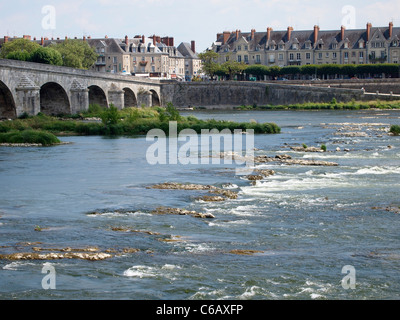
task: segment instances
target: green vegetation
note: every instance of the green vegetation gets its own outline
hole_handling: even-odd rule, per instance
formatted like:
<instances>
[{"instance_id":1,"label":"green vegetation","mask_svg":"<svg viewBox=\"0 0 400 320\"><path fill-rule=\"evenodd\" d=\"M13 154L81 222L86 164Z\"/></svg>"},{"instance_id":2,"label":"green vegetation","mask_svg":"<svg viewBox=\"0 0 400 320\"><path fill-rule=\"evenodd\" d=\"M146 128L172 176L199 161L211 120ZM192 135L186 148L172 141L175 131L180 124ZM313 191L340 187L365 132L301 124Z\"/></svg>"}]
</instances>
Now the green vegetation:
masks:
<instances>
[{"instance_id":1,"label":"green vegetation","mask_svg":"<svg viewBox=\"0 0 400 320\"><path fill-rule=\"evenodd\" d=\"M400 135L400 125L392 125L390 128L390 132L395 135L398 136L396 135Z\"/></svg>"},{"instance_id":2,"label":"green vegetation","mask_svg":"<svg viewBox=\"0 0 400 320\"><path fill-rule=\"evenodd\" d=\"M327 150L327 148L325 144L323 144L322 143L321 148L325 153Z\"/></svg>"},{"instance_id":3,"label":"green vegetation","mask_svg":"<svg viewBox=\"0 0 400 320\"><path fill-rule=\"evenodd\" d=\"M83 69L87 69L91 67L97 59L97 55L94 48L90 47L88 43L82 40L66 40L61 43L53 44L47 47L43 47L37 43L26 39L18 39L7 42L1 47L0 58L3 58L24 61L41 63Z\"/></svg>"},{"instance_id":4,"label":"green vegetation","mask_svg":"<svg viewBox=\"0 0 400 320\"><path fill-rule=\"evenodd\" d=\"M400 109L400 101L382 101L378 100L372 101L357 101L353 100L349 102L337 102L336 99L332 99L332 101L328 103L304 103L285 105L277 105L255 106L245 106L243 105L236 108L242 110L330 110L351 110L374 109Z\"/></svg>"},{"instance_id":5,"label":"green vegetation","mask_svg":"<svg viewBox=\"0 0 400 320\"><path fill-rule=\"evenodd\" d=\"M23 132L30 130L44 130L55 135L110 135L114 136L119 135L131 136L136 135L145 135L152 129L161 129L168 135L170 121L177 121L177 126L178 132L184 129L191 129L200 134L202 129L206 129L210 130L215 129L219 130L228 129L233 132L236 129L242 130L253 129L256 134L271 134L280 133L281 128L274 123L240 123L228 121L206 120L200 120L192 116L186 117L182 117L179 112L170 102L166 108L157 107L149 108L128 108L119 110L113 106L107 109L102 108L97 105L91 105L87 112L61 119L40 114L34 117L24 116L16 120L0 122L0 133ZM81 121L89 117L94 117L100 119L97 121Z\"/></svg>"},{"instance_id":6,"label":"green vegetation","mask_svg":"<svg viewBox=\"0 0 400 320\"><path fill-rule=\"evenodd\" d=\"M44 146L49 146L61 143L59 139L54 135L48 132L38 130L26 129L28 130L18 131L14 130L4 133L0 133L0 143L19 144L40 144Z\"/></svg>"}]
</instances>

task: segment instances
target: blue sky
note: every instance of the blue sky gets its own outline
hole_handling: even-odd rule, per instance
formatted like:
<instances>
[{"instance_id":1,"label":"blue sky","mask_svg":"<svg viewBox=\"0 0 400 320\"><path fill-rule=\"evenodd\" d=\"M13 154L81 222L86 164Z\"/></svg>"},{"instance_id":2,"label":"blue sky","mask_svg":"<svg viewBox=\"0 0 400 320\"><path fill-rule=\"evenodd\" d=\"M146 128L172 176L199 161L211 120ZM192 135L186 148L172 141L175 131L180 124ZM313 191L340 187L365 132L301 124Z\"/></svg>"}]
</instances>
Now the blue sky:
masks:
<instances>
[{"instance_id":1,"label":"blue sky","mask_svg":"<svg viewBox=\"0 0 400 320\"><path fill-rule=\"evenodd\" d=\"M400 0L385 0L381 1L369 0L348 1L338 0L334 1L298 0L138 0L71 0L67 1L16 0L0 2L0 37L30 35L34 37L76 37L91 36L95 38L105 36L123 38L127 35L132 38L136 35L149 35L170 36L175 37L175 45L184 42L196 41L196 50L201 53L215 41L216 34L225 30L232 31L239 29L244 32L253 29L264 32L268 26L276 30L285 30L289 26L293 26L295 30L311 30L317 23L322 30L340 29L341 24L348 24L356 28L365 28L366 23L370 22L375 26L387 26L390 21L394 22L395 27L400 27ZM55 27L49 27L49 11L42 12L42 8L49 5L55 8ZM349 11L347 5L354 9Z\"/></svg>"}]
</instances>

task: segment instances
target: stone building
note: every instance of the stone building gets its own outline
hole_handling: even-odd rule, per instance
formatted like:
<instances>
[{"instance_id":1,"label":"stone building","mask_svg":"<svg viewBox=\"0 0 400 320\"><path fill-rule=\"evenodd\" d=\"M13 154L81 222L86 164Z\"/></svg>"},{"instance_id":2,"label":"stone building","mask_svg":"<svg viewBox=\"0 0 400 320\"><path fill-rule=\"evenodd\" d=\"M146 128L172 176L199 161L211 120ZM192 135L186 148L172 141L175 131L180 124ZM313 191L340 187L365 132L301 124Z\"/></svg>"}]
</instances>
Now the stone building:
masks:
<instances>
[{"instance_id":1,"label":"stone building","mask_svg":"<svg viewBox=\"0 0 400 320\"><path fill-rule=\"evenodd\" d=\"M265 32L257 32L253 28L250 33L237 30L233 32L227 31L217 34L217 38L210 49L219 53L219 64L231 59L251 65L256 64L281 67L293 65L324 64L358 64L381 63L400 63L400 27L394 28L391 21L387 27L372 27L371 23L367 24L365 29L346 30L342 25L341 30L323 31L318 26L314 26L314 30L298 31L290 27L283 31L275 31L269 26Z\"/></svg>"},{"instance_id":2,"label":"stone building","mask_svg":"<svg viewBox=\"0 0 400 320\"><path fill-rule=\"evenodd\" d=\"M93 47L98 55L98 59L92 67L94 71L114 73L147 77L153 77L170 79L189 80L201 73L201 61L198 57L195 51L195 44L194 40L189 47L187 43L182 43L176 48L174 44L174 38L170 37L163 37L155 36L147 37L143 36L135 36L132 40L127 36L123 39L111 38L107 37L94 39L90 37L83 37L83 40ZM43 46L47 46L65 40L60 38L54 39L42 38L38 40L35 38L32 40L30 36L24 36L25 39L37 42ZM16 39L5 36L0 42L0 48L3 43Z\"/></svg>"}]
</instances>

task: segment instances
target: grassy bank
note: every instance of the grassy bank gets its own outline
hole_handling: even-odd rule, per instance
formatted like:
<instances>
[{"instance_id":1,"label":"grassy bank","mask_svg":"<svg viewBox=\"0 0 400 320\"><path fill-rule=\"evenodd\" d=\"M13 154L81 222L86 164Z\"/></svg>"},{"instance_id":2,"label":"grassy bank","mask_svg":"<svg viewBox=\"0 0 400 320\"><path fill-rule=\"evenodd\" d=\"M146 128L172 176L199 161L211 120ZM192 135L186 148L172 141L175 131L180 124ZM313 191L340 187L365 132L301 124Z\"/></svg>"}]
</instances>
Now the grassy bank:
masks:
<instances>
[{"instance_id":1,"label":"grassy bank","mask_svg":"<svg viewBox=\"0 0 400 320\"><path fill-rule=\"evenodd\" d=\"M170 121L177 121L178 132L184 129L193 129L196 133L200 134L203 129L211 130L216 129L220 131L227 128L233 132L236 128L244 131L248 129L253 129L256 134L271 134L280 133L280 129L275 123L240 123L227 121L207 120L201 120L192 116L186 117L182 117L176 109L171 104L166 108L129 108L122 110L118 110L112 106L106 110L97 106L91 106L87 112L72 116L58 117L52 117L41 114L33 117L29 117L25 115L16 120L0 122L0 133L18 132L22 132L30 130L42 130L58 136L75 135L119 135L123 136L145 135L152 129L161 129L168 135Z\"/></svg>"},{"instance_id":2,"label":"grassy bank","mask_svg":"<svg viewBox=\"0 0 400 320\"><path fill-rule=\"evenodd\" d=\"M49 146L62 143L55 135L48 132L38 130L26 129L27 130L19 131L13 130L4 133L0 133L0 144L29 144L36 145Z\"/></svg>"},{"instance_id":3,"label":"grassy bank","mask_svg":"<svg viewBox=\"0 0 400 320\"><path fill-rule=\"evenodd\" d=\"M241 110L356 110L379 109L400 109L400 101L365 101L367 102L358 101L342 102L338 103L335 98L331 102L327 103L307 103L284 105L276 105L256 106L258 105L247 106L243 105L236 108L236 109Z\"/></svg>"}]
</instances>

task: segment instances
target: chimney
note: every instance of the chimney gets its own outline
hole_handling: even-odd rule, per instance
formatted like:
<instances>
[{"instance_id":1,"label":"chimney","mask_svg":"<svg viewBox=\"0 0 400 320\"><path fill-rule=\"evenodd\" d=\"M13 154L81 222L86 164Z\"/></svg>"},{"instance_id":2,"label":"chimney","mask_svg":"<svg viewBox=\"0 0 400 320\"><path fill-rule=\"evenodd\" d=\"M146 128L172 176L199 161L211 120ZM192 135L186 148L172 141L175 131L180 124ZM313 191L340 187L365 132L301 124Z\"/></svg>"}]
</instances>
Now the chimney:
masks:
<instances>
[{"instance_id":1,"label":"chimney","mask_svg":"<svg viewBox=\"0 0 400 320\"><path fill-rule=\"evenodd\" d=\"M125 43L128 47L129 42L127 34L125 37Z\"/></svg>"},{"instance_id":2,"label":"chimney","mask_svg":"<svg viewBox=\"0 0 400 320\"><path fill-rule=\"evenodd\" d=\"M161 37L159 36L156 37L156 42L159 43L161 43Z\"/></svg>"},{"instance_id":3,"label":"chimney","mask_svg":"<svg viewBox=\"0 0 400 320\"><path fill-rule=\"evenodd\" d=\"M315 25L314 28L314 44L316 44L318 40L319 26Z\"/></svg>"},{"instance_id":4,"label":"chimney","mask_svg":"<svg viewBox=\"0 0 400 320\"><path fill-rule=\"evenodd\" d=\"M341 29L341 40L342 42L345 38L344 37L345 29L345 28L342 24Z\"/></svg>"},{"instance_id":5,"label":"chimney","mask_svg":"<svg viewBox=\"0 0 400 320\"><path fill-rule=\"evenodd\" d=\"M174 38L172 37L169 38L169 43L172 48L174 45Z\"/></svg>"},{"instance_id":6,"label":"chimney","mask_svg":"<svg viewBox=\"0 0 400 320\"><path fill-rule=\"evenodd\" d=\"M7 43L9 39L9 37L8 36L4 36L4 43Z\"/></svg>"},{"instance_id":7,"label":"chimney","mask_svg":"<svg viewBox=\"0 0 400 320\"><path fill-rule=\"evenodd\" d=\"M153 35L153 44L155 47L156 43L156 37L157 36Z\"/></svg>"},{"instance_id":8,"label":"chimney","mask_svg":"<svg viewBox=\"0 0 400 320\"><path fill-rule=\"evenodd\" d=\"M91 39L91 36L88 36L88 39Z\"/></svg>"},{"instance_id":9,"label":"chimney","mask_svg":"<svg viewBox=\"0 0 400 320\"><path fill-rule=\"evenodd\" d=\"M269 27L267 29L267 42L270 40L271 36L271 31L273 31L273 29Z\"/></svg>"},{"instance_id":10,"label":"chimney","mask_svg":"<svg viewBox=\"0 0 400 320\"><path fill-rule=\"evenodd\" d=\"M390 22L389 25L389 37L390 39L393 35L393 22Z\"/></svg>"},{"instance_id":11,"label":"chimney","mask_svg":"<svg viewBox=\"0 0 400 320\"><path fill-rule=\"evenodd\" d=\"M142 43L145 43L145 37L146 36L142 35L142 41L141 39Z\"/></svg>"},{"instance_id":12,"label":"chimney","mask_svg":"<svg viewBox=\"0 0 400 320\"><path fill-rule=\"evenodd\" d=\"M191 41L191 50L194 52L192 53L196 53L195 42L196 41Z\"/></svg>"},{"instance_id":13,"label":"chimney","mask_svg":"<svg viewBox=\"0 0 400 320\"><path fill-rule=\"evenodd\" d=\"M105 35L105 39L108 39L108 37L109 36Z\"/></svg>"},{"instance_id":14,"label":"chimney","mask_svg":"<svg viewBox=\"0 0 400 320\"><path fill-rule=\"evenodd\" d=\"M86 42L86 36L83 36L83 41Z\"/></svg>"},{"instance_id":15,"label":"chimney","mask_svg":"<svg viewBox=\"0 0 400 320\"><path fill-rule=\"evenodd\" d=\"M23 39L30 40L31 40L31 36L27 35L23 35Z\"/></svg>"},{"instance_id":16,"label":"chimney","mask_svg":"<svg viewBox=\"0 0 400 320\"><path fill-rule=\"evenodd\" d=\"M255 34L255 29L252 29L251 32L251 40L254 40Z\"/></svg>"},{"instance_id":17,"label":"chimney","mask_svg":"<svg viewBox=\"0 0 400 320\"><path fill-rule=\"evenodd\" d=\"M68 36L65 36L65 40L68 40Z\"/></svg>"},{"instance_id":18,"label":"chimney","mask_svg":"<svg viewBox=\"0 0 400 320\"><path fill-rule=\"evenodd\" d=\"M44 46L44 39L45 38L41 37L41 46Z\"/></svg>"},{"instance_id":19,"label":"chimney","mask_svg":"<svg viewBox=\"0 0 400 320\"><path fill-rule=\"evenodd\" d=\"M239 38L239 30L236 30L236 40L240 39Z\"/></svg>"},{"instance_id":20,"label":"chimney","mask_svg":"<svg viewBox=\"0 0 400 320\"><path fill-rule=\"evenodd\" d=\"M290 41L291 39L291 34L293 30L293 27L288 27L287 30L287 40Z\"/></svg>"},{"instance_id":21,"label":"chimney","mask_svg":"<svg viewBox=\"0 0 400 320\"><path fill-rule=\"evenodd\" d=\"M223 40L222 44L225 44L228 40L230 36L230 32L228 31L224 31L223 34Z\"/></svg>"},{"instance_id":22,"label":"chimney","mask_svg":"<svg viewBox=\"0 0 400 320\"><path fill-rule=\"evenodd\" d=\"M370 39L372 25L371 23L367 23L366 28L367 37L367 41L371 40Z\"/></svg>"}]
</instances>

